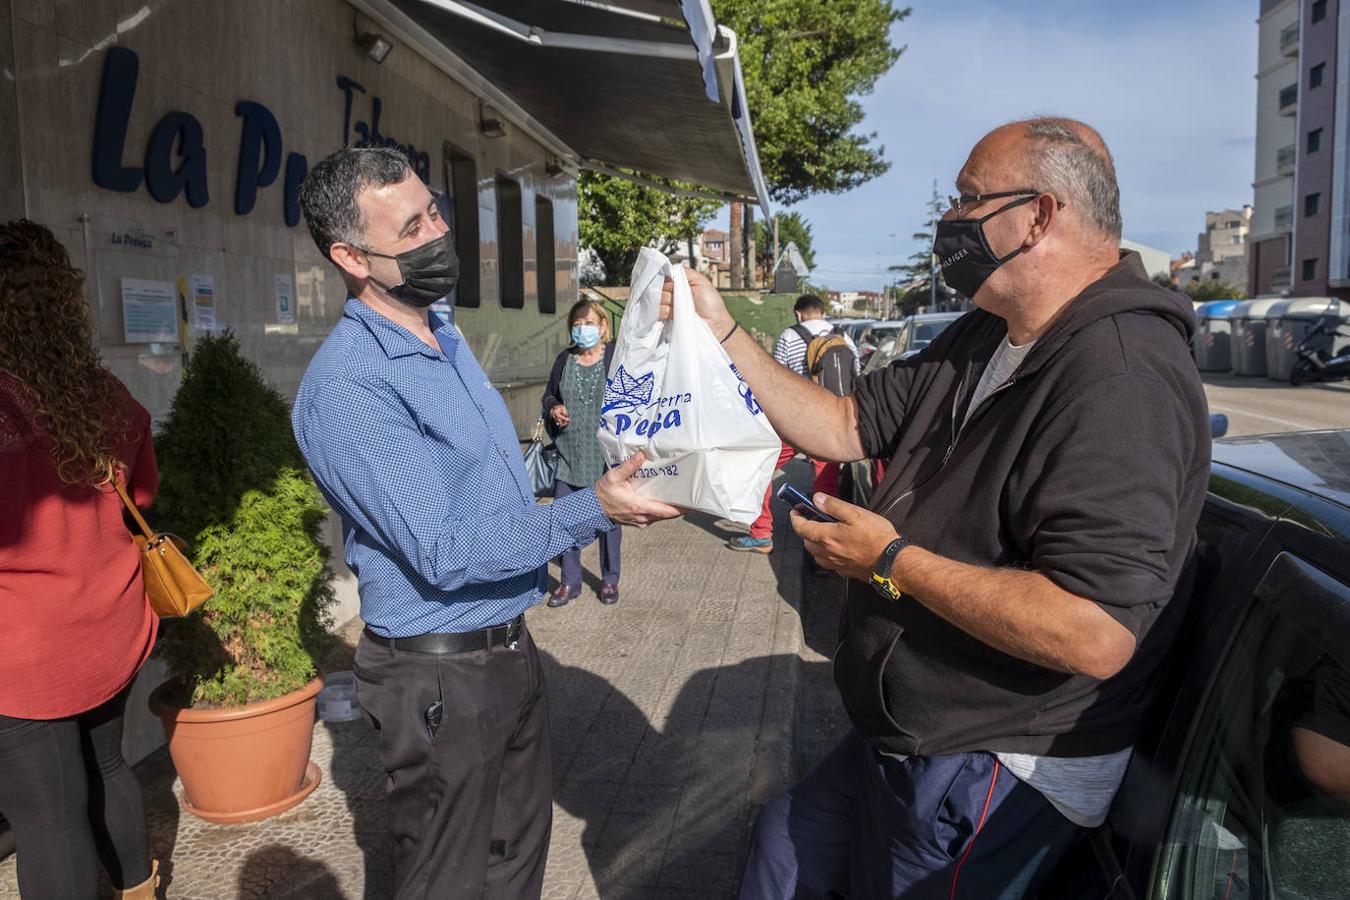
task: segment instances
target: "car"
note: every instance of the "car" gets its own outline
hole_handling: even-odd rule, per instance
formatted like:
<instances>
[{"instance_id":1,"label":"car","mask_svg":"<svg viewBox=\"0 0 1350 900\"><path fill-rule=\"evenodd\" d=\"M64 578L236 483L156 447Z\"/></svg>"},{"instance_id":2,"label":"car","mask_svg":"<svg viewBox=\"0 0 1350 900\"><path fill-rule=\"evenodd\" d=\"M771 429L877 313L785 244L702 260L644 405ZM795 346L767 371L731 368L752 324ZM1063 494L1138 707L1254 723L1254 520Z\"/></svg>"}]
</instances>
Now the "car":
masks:
<instances>
[{"instance_id":1,"label":"car","mask_svg":"<svg viewBox=\"0 0 1350 900\"><path fill-rule=\"evenodd\" d=\"M1130 765L1106 822L1072 849L1037 895L1038 900L1260 900L1350 897L1350 534L1350 429L1231 438L1214 442L1206 499L1197 528L1196 575L1192 587L1169 605L1137 653L1165 653ZM874 472L872 464L845 467L840 496L865 506ZM1211 429L1221 434L1227 422L1212 420Z\"/></svg>"},{"instance_id":2,"label":"car","mask_svg":"<svg viewBox=\"0 0 1350 900\"><path fill-rule=\"evenodd\" d=\"M861 354L865 345L876 348L863 359L863 374L882 368L896 360L905 358L927 346L933 340L948 326L965 314L960 312L945 312L913 315L901 320L874 323L858 342Z\"/></svg>"},{"instance_id":3,"label":"car","mask_svg":"<svg viewBox=\"0 0 1350 900\"><path fill-rule=\"evenodd\" d=\"M1176 631L1130 765L1107 821L1069 854L1039 896L1043 900L1131 900L1135 898L1224 898L1228 900L1350 898L1350 541L1350 429L1235 438L1215 442L1208 494L1198 527L1197 580L1184 602L1170 604L1156 627Z\"/></svg>"},{"instance_id":4,"label":"car","mask_svg":"<svg viewBox=\"0 0 1350 900\"><path fill-rule=\"evenodd\" d=\"M848 319L844 318L837 318L828 320L836 332L844 335L856 343L863 331L878 320L869 318Z\"/></svg>"}]
</instances>

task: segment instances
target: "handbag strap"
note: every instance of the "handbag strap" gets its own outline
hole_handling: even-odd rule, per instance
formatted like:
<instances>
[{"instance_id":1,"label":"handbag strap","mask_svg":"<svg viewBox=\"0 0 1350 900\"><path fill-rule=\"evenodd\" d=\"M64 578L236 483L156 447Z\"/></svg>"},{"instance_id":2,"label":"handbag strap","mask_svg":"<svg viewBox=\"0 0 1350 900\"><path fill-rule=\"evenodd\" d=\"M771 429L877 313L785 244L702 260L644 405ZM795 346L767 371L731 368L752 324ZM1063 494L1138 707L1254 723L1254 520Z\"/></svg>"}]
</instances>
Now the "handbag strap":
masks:
<instances>
[{"instance_id":1,"label":"handbag strap","mask_svg":"<svg viewBox=\"0 0 1350 900\"><path fill-rule=\"evenodd\" d=\"M111 480L121 499L143 533L147 540L154 540L157 535L144 518L136 505L132 500L115 473Z\"/></svg>"}]
</instances>

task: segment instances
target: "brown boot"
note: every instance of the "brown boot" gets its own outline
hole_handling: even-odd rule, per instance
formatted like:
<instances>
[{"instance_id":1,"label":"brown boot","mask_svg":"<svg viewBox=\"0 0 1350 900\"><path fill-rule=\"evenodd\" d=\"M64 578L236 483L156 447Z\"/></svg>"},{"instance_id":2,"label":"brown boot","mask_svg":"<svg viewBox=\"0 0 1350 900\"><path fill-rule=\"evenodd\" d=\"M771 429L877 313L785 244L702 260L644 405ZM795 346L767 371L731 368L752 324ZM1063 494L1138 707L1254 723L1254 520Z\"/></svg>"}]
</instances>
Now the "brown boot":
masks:
<instances>
[{"instance_id":1,"label":"brown boot","mask_svg":"<svg viewBox=\"0 0 1350 900\"><path fill-rule=\"evenodd\" d=\"M116 900L155 900L160 880L158 873L159 867L158 860L152 860L150 878L138 885L121 890L114 890L113 895Z\"/></svg>"}]
</instances>

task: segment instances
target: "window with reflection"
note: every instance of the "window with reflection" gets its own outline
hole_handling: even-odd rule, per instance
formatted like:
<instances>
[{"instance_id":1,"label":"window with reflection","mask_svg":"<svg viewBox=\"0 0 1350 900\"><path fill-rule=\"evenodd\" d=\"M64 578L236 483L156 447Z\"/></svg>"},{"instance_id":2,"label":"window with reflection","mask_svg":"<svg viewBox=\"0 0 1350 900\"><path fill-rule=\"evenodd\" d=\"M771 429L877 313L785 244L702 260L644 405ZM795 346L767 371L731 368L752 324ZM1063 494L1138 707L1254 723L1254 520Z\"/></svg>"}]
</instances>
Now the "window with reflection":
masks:
<instances>
[{"instance_id":1,"label":"window with reflection","mask_svg":"<svg viewBox=\"0 0 1350 900\"><path fill-rule=\"evenodd\" d=\"M1350 588L1301 560L1282 554L1268 572L1227 653L1196 723L1154 888L1153 896L1229 900L1340 898L1350 896L1350 677Z\"/></svg>"}]
</instances>

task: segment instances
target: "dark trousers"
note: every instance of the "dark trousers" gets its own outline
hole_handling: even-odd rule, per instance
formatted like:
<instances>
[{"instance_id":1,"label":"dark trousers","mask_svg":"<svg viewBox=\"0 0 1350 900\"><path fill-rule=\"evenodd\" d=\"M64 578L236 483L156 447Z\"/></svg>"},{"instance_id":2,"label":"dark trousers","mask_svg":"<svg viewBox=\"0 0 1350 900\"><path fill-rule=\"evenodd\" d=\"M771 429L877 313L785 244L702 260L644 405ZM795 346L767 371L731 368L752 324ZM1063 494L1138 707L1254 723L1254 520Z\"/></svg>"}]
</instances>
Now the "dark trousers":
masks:
<instances>
[{"instance_id":1,"label":"dark trousers","mask_svg":"<svg viewBox=\"0 0 1350 900\"><path fill-rule=\"evenodd\" d=\"M355 668L359 704L380 731L380 751L386 774L386 813L393 844L395 897L400 900L484 897L514 900L540 896L551 827L552 783L545 687L540 658L526 630L515 649L502 645L483 650L450 654L427 654L387 648L362 637L357 649ZM440 701L442 721L433 734L427 723L427 709Z\"/></svg>"},{"instance_id":2,"label":"dark trousers","mask_svg":"<svg viewBox=\"0 0 1350 900\"><path fill-rule=\"evenodd\" d=\"M900 760L881 755L855 730L830 752L802 781L765 807L756 822L740 892L743 899L844 897L853 900L900 898L907 900L991 900L1030 897L1083 830L1061 815L1042 795L1007 772L990 753L971 753Z\"/></svg>"},{"instance_id":3,"label":"dark trousers","mask_svg":"<svg viewBox=\"0 0 1350 900\"><path fill-rule=\"evenodd\" d=\"M620 576L620 564L621 528L616 528L601 535L599 539L600 547L602 581L606 584L618 584ZM561 584L570 587L580 587L582 583L582 568L580 558L581 551L575 548L564 552L559 558L561 567ZM555 484L555 498L561 498L582 489L557 480Z\"/></svg>"},{"instance_id":4,"label":"dark trousers","mask_svg":"<svg viewBox=\"0 0 1350 900\"><path fill-rule=\"evenodd\" d=\"M129 688L97 708L75 716L52 720L31 720L0 716L0 810L12 825L16 844L18 886L23 900L79 900L96 897L100 860L117 888L136 886L150 878L150 862L143 800L139 783L121 753L124 711Z\"/></svg>"}]
</instances>

